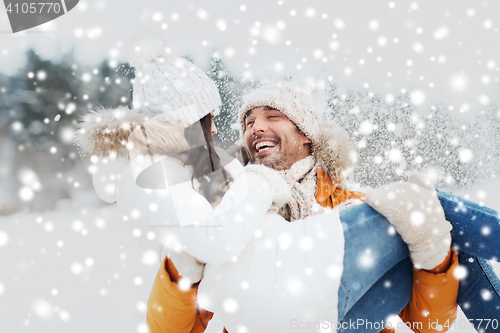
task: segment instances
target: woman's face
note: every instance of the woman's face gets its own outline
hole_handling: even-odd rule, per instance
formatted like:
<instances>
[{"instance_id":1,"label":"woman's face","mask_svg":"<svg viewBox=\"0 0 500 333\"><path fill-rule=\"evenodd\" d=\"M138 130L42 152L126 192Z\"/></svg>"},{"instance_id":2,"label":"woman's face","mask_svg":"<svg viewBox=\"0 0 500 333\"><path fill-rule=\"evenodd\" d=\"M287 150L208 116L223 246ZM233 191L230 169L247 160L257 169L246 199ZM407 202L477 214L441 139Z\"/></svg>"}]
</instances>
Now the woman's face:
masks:
<instances>
[{"instance_id":1,"label":"woman's face","mask_svg":"<svg viewBox=\"0 0 500 333\"><path fill-rule=\"evenodd\" d=\"M214 110L210 112L212 116L212 122L211 131L212 135L215 135L217 133L217 129L213 120L214 111L216 110Z\"/></svg>"}]
</instances>

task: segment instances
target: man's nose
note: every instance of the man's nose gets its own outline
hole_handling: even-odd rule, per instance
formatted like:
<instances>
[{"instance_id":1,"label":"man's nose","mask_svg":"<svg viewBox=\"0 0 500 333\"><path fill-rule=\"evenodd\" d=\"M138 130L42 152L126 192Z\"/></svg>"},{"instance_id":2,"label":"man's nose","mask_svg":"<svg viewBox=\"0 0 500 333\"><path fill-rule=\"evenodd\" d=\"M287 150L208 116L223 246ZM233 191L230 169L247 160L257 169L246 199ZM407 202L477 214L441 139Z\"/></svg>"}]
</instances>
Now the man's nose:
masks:
<instances>
[{"instance_id":1,"label":"man's nose","mask_svg":"<svg viewBox=\"0 0 500 333\"><path fill-rule=\"evenodd\" d=\"M267 130L267 126L264 121L263 121L256 119L255 119L253 124L252 129L253 134L256 134L260 132L266 132Z\"/></svg>"}]
</instances>

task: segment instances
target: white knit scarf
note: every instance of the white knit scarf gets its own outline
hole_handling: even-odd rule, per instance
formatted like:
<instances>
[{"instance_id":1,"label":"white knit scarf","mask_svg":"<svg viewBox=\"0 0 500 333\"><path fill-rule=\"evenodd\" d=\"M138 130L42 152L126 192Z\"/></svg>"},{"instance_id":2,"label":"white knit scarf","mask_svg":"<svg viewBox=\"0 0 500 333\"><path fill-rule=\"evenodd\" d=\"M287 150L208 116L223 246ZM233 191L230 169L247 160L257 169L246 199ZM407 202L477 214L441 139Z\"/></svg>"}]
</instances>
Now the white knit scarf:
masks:
<instances>
[{"instance_id":1,"label":"white knit scarf","mask_svg":"<svg viewBox=\"0 0 500 333\"><path fill-rule=\"evenodd\" d=\"M313 156L310 156L298 161L292 165L290 169L281 171L279 172L283 177L290 187L292 197L289 202L280 208L279 213L282 217L291 222L309 216L324 212L324 210L316 201L315 196L317 185L317 163Z\"/></svg>"}]
</instances>

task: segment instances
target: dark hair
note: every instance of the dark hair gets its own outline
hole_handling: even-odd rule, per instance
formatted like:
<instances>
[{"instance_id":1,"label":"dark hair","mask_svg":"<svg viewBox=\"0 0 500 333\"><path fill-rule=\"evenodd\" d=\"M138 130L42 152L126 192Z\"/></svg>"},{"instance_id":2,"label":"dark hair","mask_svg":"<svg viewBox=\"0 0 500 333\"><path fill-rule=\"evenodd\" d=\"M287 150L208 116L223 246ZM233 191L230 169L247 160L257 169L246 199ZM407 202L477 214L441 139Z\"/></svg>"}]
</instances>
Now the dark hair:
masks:
<instances>
[{"instance_id":1,"label":"dark hair","mask_svg":"<svg viewBox=\"0 0 500 333\"><path fill-rule=\"evenodd\" d=\"M212 130L213 116L209 113L198 122L185 129L185 137L189 144L190 148L187 153L186 164L191 165L193 169L192 184L196 178L200 185L198 191L214 206L219 202L230 184L230 180L225 170L221 165L220 158L214 148ZM220 169L221 173L214 173Z\"/></svg>"}]
</instances>

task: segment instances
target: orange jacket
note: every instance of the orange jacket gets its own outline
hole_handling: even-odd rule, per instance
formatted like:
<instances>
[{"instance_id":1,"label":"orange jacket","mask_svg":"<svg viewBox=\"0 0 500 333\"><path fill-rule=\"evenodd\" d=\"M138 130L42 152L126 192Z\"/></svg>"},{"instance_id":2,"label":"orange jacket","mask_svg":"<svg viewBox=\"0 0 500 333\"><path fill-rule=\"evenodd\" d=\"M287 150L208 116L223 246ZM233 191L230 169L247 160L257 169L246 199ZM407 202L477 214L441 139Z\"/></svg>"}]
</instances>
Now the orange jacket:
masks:
<instances>
[{"instance_id":1,"label":"orange jacket","mask_svg":"<svg viewBox=\"0 0 500 333\"><path fill-rule=\"evenodd\" d=\"M412 295L410 301L404 309L399 313L399 317L414 331L418 333L431 332L445 332L450 327L457 317L457 297L459 284L459 280L455 278L453 272L458 266L458 257L456 251L450 250L448 257L444 260L442 264L430 271L415 269L413 271L413 278ZM381 332L385 333L396 332L392 329L386 328Z\"/></svg>"},{"instance_id":2,"label":"orange jacket","mask_svg":"<svg viewBox=\"0 0 500 333\"><path fill-rule=\"evenodd\" d=\"M196 284L188 290L182 290L178 287L177 282L181 277L171 261L166 257L156 276L147 306L147 323L151 333L165 333L169 332L176 333L200 333L204 331L209 321L211 320L213 313L197 307L197 294L198 284Z\"/></svg>"},{"instance_id":3,"label":"orange jacket","mask_svg":"<svg viewBox=\"0 0 500 333\"><path fill-rule=\"evenodd\" d=\"M458 281L453 275L453 271L458 265L457 254L451 250L444 262L431 271L414 269L412 294L409 304L398 314L404 322L409 324L416 333L432 332L438 332L436 323L450 325L457 317L457 307ZM147 322L151 333L203 333L214 314L198 307L196 299L198 284L193 285L189 290L180 290L176 282L181 278L179 274L170 260L166 258L158 272L148 301ZM318 187L316 199L323 207L330 209L350 199L358 199L363 200L364 193L339 189L338 184L334 184L329 176L318 167ZM396 332L391 328L386 328L381 332L386 333Z\"/></svg>"}]
</instances>

